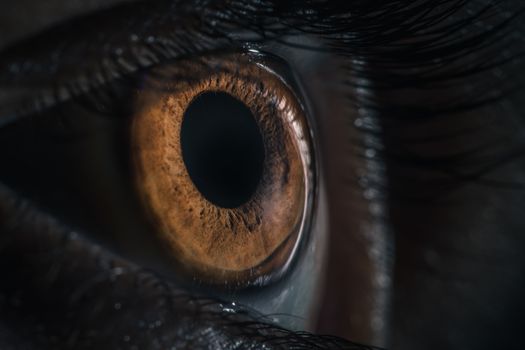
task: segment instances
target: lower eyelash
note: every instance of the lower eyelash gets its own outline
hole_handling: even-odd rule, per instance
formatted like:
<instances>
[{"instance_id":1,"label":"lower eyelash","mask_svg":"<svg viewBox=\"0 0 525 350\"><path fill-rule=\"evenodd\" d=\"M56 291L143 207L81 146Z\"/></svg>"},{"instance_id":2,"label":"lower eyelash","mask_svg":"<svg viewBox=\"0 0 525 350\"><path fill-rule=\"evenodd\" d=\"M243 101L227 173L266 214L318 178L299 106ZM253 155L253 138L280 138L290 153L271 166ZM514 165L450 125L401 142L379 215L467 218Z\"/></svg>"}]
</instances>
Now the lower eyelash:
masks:
<instances>
[{"instance_id":1,"label":"lower eyelash","mask_svg":"<svg viewBox=\"0 0 525 350\"><path fill-rule=\"evenodd\" d=\"M207 348L211 342L225 348L231 345L251 347L287 347L314 348L321 346L355 349L373 349L366 346L352 343L336 337L319 336L304 332L292 332L265 322L265 317L238 306L207 298L192 296L183 290L177 289L158 277L108 253L103 249L62 227L60 223L40 212L0 184L0 230L0 259L4 278L0 291L0 308L4 319L17 327L6 331L14 333L9 347L19 346L22 339L36 339L34 346L86 349L95 347L104 349L125 346L147 347L156 344L164 348L178 347Z\"/></svg>"}]
</instances>

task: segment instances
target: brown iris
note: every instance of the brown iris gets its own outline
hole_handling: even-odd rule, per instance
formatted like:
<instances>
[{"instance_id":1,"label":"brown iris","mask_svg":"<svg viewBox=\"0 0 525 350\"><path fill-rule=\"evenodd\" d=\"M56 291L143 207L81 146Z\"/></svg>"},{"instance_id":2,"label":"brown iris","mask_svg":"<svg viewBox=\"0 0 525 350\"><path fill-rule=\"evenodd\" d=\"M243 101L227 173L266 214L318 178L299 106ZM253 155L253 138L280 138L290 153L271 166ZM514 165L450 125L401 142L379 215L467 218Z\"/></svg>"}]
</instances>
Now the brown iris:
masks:
<instances>
[{"instance_id":1,"label":"brown iris","mask_svg":"<svg viewBox=\"0 0 525 350\"><path fill-rule=\"evenodd\" d=\"M304 228L309 199L310 173L310 146L304 114L294 95L278 76L243 55L224 55L195 62L179 62L158 72L155 76L172 77L159 83L157 78L146 79L144 88L138 96L131 131L136 179L138 191L159 237L184 270L201 280L220 283L227 282L247 283L283 270L293 256Z\"/></svg>"}]
</instances>

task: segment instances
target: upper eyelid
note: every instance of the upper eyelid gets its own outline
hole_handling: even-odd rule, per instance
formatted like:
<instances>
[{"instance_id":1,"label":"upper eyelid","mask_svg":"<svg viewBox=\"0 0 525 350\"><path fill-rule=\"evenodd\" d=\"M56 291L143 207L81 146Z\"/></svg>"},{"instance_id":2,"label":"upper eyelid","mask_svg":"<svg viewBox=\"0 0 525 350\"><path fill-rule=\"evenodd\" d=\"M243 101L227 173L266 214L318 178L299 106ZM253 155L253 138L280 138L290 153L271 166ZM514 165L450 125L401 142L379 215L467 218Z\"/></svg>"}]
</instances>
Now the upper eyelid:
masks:
<instances>
[{"instance_id":1,"label":"upper eyelid","mask_svg":"<svg viewBox=\"0 0 525 350\"><path fill-rule=\"evenodd\" d=\"M130 4L96 14L86 16L73 22L60 25L8 49L0 54L0 67L5 67L4 72L0 78L0 127L24 115L50 107L103 86L115 79L145 68L171 60L217 50L234 49L237 44L229 36L233 23L219 12L214 13L213 21L200 16L196 22L196 14L207 13L202 6L198 7L183 6L177 9L172 6L148 6L140 3ZM226 20L229 31L221 31L217 18ZM126 15L124 28L117 19L123 17L123 11ZM93 23L97 23L97 31L91 30ZM205 28L214 27L213 33Z\"/></svg>"},{"instance_id":2,"label":"upper eyelid","mask_svg":"<svg viewBox=\"0 0 525 350\"><path fill-rule=\"evenodd\" d=\"M44 2L40 2L28 0L22 0L15 3L0 3L0 23L2 23L2 35L0 38L0 52L6 47L42 31L46 28L50 28L57 23L65 22L72 18L114 7L130 0L94 0L79 2L72 2L68 0L48 0Z\"/></svg>"},{"instance_id":3,"label":"upper eyelid","mask_svg":"<svg viewBox=\"0 0 525 350\"><path fill-rule=\"evenodd\" d=\"M321 36L322 40L332 43L326 47L335 55L346 57L355 79L348 84L360 84L361 76L387 88L422 88L432 82L452 82L459 78L464 85L471 85L468 80L480 72L514 61L519 57L511 52L506 60L487 65L487 60L505 42L512 41L507 37L502 37L525 11L525 6L515 13L500 13L498 7L491 3L476 10L458 0L443 0L452 2L440 10L432 0L419 0L418 6L398 5L397 0L359 8L359 3L347 6L341 10L338 2L308 3L307 7L282 8L273 2L231 1L227 2L189 1L171 1L153 4L131 3L113 10L85 17L71 25L57 26L53 44L53 30L15 47L0 54L0 67L6 67L0 78L0 127L22 115L26 115L69 99L71 94L80 95L132 70L152 65L158 62L221 48L232 48L281 36L289 31ZM482 13L498 14L496 21L485 30L475 26ZM458 37L456 29L459 23L467 24L474 31L468 35ZM410 115L421 106L399 104L388 108L396 108ZM470 9L474 12L461 16L462 20L442 23L453 14ZM122 22L115 20L114 14L122 15L122 9L127 13ZM252 36L236 35L236 29L247 30ZM469 55L457 58L464 47L470 48ZM85 68L90 56L97 58L92 66ZM390 3L397 4L397 12L388 12ZM411 27L406 27L406 22L416 16L417 20ZM460 107L476 96L468 96L459 103ZM152 44L148 38L161 38ZM378 22L383 17L388 15L388 21ZM372 71L366 62L375 63ZM358 58L357 65L352 58L355 53ZM475 67L473 71L465 71L466 67ZM98 27L93 32L92 20ZM406 46L406 39L415 44ZM391 75L392 66L398 74ZM360 16L348 17L351 12ZM440 65L439 69L434 68L437 61ZM131 48L135 56L128 55ZM329 30L325 35L321 35L323 30ZM140 40L133 42L134 35Z\"/></svg>"}]
</instances>

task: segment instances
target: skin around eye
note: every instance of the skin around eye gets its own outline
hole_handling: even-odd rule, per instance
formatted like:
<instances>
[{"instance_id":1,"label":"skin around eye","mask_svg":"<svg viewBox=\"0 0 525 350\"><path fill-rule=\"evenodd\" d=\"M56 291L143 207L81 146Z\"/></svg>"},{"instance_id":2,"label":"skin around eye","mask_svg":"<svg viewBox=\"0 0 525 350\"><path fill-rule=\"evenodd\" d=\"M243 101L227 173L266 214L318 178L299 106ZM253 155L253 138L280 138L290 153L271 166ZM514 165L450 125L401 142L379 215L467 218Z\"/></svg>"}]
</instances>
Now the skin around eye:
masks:
<instances>
[{"instance_id":1,"label":"skin around eye","mask_svg":"<svg viewBox=\"0 0 525 350\"><path fill-rule=\"evenodd\" d=\"M211 283L243 286L268 280L284 272L296 252L308 214L312 181L312 166L309 135L303 110L293 94L278 76L242 55L224 55L217 57L203 59L199 62L178 62L145 79L145 87L137 94L131 130L131 143L136 187L142 202L157 235L183 270L195 279Z\"/></svg>"}]
</instances>

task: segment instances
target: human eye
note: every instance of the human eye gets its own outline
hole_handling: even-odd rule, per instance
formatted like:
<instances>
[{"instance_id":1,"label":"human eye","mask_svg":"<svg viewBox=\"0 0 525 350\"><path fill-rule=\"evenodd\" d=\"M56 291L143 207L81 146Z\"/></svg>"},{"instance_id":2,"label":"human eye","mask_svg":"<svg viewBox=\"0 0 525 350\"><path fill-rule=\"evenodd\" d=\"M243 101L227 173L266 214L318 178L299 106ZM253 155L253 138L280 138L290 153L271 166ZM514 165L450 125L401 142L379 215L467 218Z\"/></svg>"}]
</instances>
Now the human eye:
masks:
<instances>
[{"instance_id":1,"label":"human eye","mask_svg":"<svg viewBox=\"0 0 525 350\"><path fill-rule=\"evenodd\" d=\"M482 348L496 344L517 347L522 284L519 230L521 226L520 93L523 42L520 6L511 0L497 4L481 1L354 2L232 2L194 1L122 4L68 21L4 48L1 55L0 102L1 221L0 264L4 278L0 291L0 344L7 348L262 348L368 348L364 344L401 348ZM309 332L339 335L357 343Z\"/></svg>"}]
</instances>

